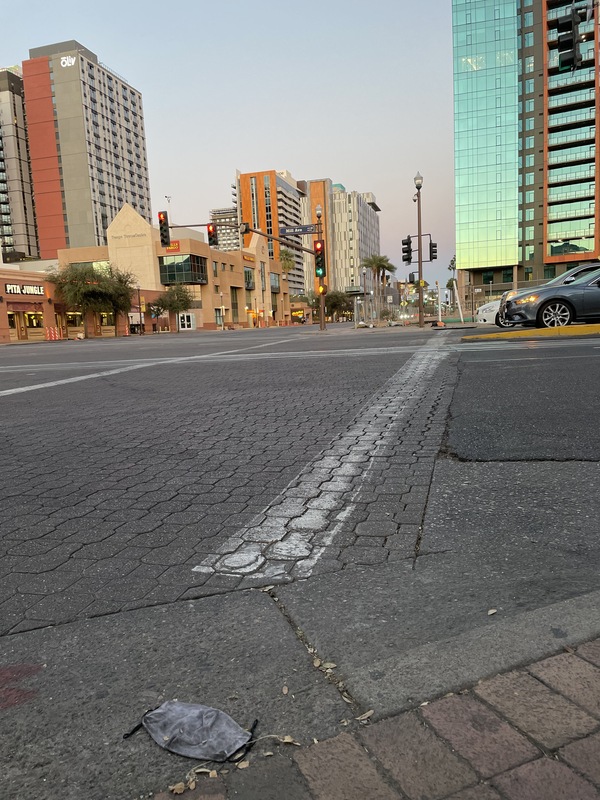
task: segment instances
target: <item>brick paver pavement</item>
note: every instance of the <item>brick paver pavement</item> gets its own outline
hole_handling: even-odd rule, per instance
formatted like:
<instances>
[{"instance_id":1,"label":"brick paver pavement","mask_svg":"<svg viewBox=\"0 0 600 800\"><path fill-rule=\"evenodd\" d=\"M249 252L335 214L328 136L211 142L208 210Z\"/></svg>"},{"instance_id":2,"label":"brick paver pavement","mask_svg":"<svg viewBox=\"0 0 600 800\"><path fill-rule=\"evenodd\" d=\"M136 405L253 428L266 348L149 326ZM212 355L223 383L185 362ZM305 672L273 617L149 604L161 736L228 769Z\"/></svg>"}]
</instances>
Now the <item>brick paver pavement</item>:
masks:
<instances>
[{"instance_id":1,"label":"brick paver pavement","mask_svg":"<svg viewBox=\"0 0 600 800\"><path fill-rule=\"evenodd\" d=\"M230 766L216 778L207 778L182 796L188 800L208 797L206 786L211 786L211 797L247 800L460 800L600 800L600 716L598 712L600 639L514 671L484 680L474 687L421 704L418 708L387 719L352 721L346 733L303 749L283 745L273 756L274 747L255 747L243 772Z\"/></svg>"}]
</instances>

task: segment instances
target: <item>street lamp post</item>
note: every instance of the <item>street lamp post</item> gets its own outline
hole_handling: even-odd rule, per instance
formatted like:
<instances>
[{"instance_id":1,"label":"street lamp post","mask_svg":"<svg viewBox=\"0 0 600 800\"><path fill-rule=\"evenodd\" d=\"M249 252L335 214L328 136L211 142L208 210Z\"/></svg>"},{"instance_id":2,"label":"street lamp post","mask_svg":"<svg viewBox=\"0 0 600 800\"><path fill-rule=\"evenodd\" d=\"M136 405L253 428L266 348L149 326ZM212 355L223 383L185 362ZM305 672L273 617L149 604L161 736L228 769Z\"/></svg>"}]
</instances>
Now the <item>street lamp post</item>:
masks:
<instances>
[{"instance_id":1,"label":"street lamp post","mask_svg":"<svg viewBox=\"0 0 600 800\"><path fill-rule=\"evenodd\" d=\"M367 268L363 267L362 271L363 279L363 319L366 325L367 323L367 295L366 282Z\"/></svg>"},{"instance_id":2,"label":"street lamp post","mask_svg":"<svg viewBox=\"0 0 600 800\"><path fill-rule=\"evenodd\" d=\"M321 331L326 330L325 317L325 298L323 293L320 293L319 298L319 326ZM322 207L319 203L315 209L317 220L317 238L318 240L322 239L322 224L321 220L322 214ZM319 287L323 287L324 283L323 277L319 277Z\"/></svg>"},{"instance_id":3,"label":"street lamp post","mask_svg":"<svg viewBox=\"0 0 600 800\"><path fill-rule=\"evenodd\" d=\"M141 293L141 288L139 284L137 285L138 305L139 327L139 335L143 335L142 320L141 296L140 291Z\"/></svg>"},{"instance_id":4,"label":"street lamp post","mask_svg":"<svg viewBox=\"0 0 600 800\"><path fill-rule=\"evenodd\" d=\"M416 198L417 206L417 226L418 230L417 234L418 244L418 278L419 282L418 291L418 305L419 327L424 328L423 286L423 269L422 246L421 200L421 190L423 183L423 178L418 171L413 181L417 190Z\"/></svg>"}]
</instances>

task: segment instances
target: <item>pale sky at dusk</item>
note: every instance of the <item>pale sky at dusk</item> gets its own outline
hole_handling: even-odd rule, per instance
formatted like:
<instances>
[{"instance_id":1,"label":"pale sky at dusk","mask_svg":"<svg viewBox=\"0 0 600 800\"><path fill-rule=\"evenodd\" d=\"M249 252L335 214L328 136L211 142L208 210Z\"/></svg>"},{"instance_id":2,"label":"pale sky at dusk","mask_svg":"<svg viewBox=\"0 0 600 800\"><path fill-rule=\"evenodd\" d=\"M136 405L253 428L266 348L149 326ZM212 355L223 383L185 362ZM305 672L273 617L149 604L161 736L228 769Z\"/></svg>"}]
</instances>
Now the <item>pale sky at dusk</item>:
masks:
<instances>
[{"instance_id":1,"label":"pale sky at dusk","mask_svg":"<svg viewBox=\"0 0 600 800\"><path fill-rule=\"evenodd\" d=\"M401 259L401 238L417 229L413 178L418 170L423 176L423 227L438 243L438 261L424 267L425 279L447 282L448 264L454 252L453 138L451 1L409 3L404 0L307 0L295 3L270 0L171 1L167 2L128 0L91 5L70 0L27 0L13 9L16 18L4 43L2 67L27 60L29 49L73 38L97 54L99 59L143 94L153 215L166 206L165 195L171 195L171 220L183 224L208 221L209 208L231 206L231 185L237 170L287 169L296 180L328 177L350 190L374 192L380 207L381 249L398 268L399 277L407 274Z\"/></svg>"}]
</instances>

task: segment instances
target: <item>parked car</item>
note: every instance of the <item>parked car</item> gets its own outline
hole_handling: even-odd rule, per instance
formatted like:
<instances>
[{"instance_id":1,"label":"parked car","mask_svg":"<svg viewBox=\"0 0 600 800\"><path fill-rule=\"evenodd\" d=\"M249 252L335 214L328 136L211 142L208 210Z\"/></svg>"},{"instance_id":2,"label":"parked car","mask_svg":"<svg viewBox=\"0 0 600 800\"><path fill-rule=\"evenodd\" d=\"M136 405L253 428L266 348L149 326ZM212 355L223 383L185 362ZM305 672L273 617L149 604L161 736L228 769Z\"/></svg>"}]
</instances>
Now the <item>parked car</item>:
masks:
<instances>
[{"instance_id":1,"label":"parked car","mask_svg":"<svg viewBox=\"0 0 600 800\"><path fill-rule=\"evenodd\" d=\"M587 264L583 264L566 271L538 287L555 286L572 283L577 279L600 269L600 262L588 262ZM508 300L523 292L531 294L532 290L528 289L522 289L518 290L511 290L504 292L500 300L499 315L500 319L503 319L505 315L505 305Z\"/></svg>"},{"instance_id":2,"label":"parked car","mask_svg":"<svg viewBox=\"0 0 600 800\"><path fill-rule=\"evenodd\" d=\"M575 321L586 322L600 321L600 268L593 272L581 275L569 284L547 284L529 291L521 291L505 302L504 319L518 324L549 328L566 326Z\"/></svg>"},{"instance_id":3,"label":"parked car","mask_svg":"<svg viewBox=\"0 0 600 800\"><path fill-rule=\"evenodd\" d=\"M476 312L476 320L478 324L483 323L495 324L499 327L504 328L509 328L514 327L514 323L509 322L500 317L499 312L500 304L501 300L497 300L485 304L479 307Z\"/></svg>"}]
</instances>

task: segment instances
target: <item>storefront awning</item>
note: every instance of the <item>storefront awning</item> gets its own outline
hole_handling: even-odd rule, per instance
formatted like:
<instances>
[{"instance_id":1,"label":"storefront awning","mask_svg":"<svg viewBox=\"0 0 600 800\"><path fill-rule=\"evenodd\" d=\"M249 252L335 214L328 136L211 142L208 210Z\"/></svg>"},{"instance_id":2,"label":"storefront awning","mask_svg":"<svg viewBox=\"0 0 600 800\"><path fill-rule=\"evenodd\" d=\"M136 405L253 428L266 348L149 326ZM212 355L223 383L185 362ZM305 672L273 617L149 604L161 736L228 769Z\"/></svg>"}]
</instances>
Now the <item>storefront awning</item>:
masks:
<instances>
[{"instance_id":1,"label":"storefront awning","mask_svg":"<svg viewBox=\"0 0 600 800\"><path fill-rule=\"evenodd\" d=\"M43 312L43 303L27 302L20 302L12 300L7 302L7 310L15 312Z\"/></svg>"}]
</instances>

